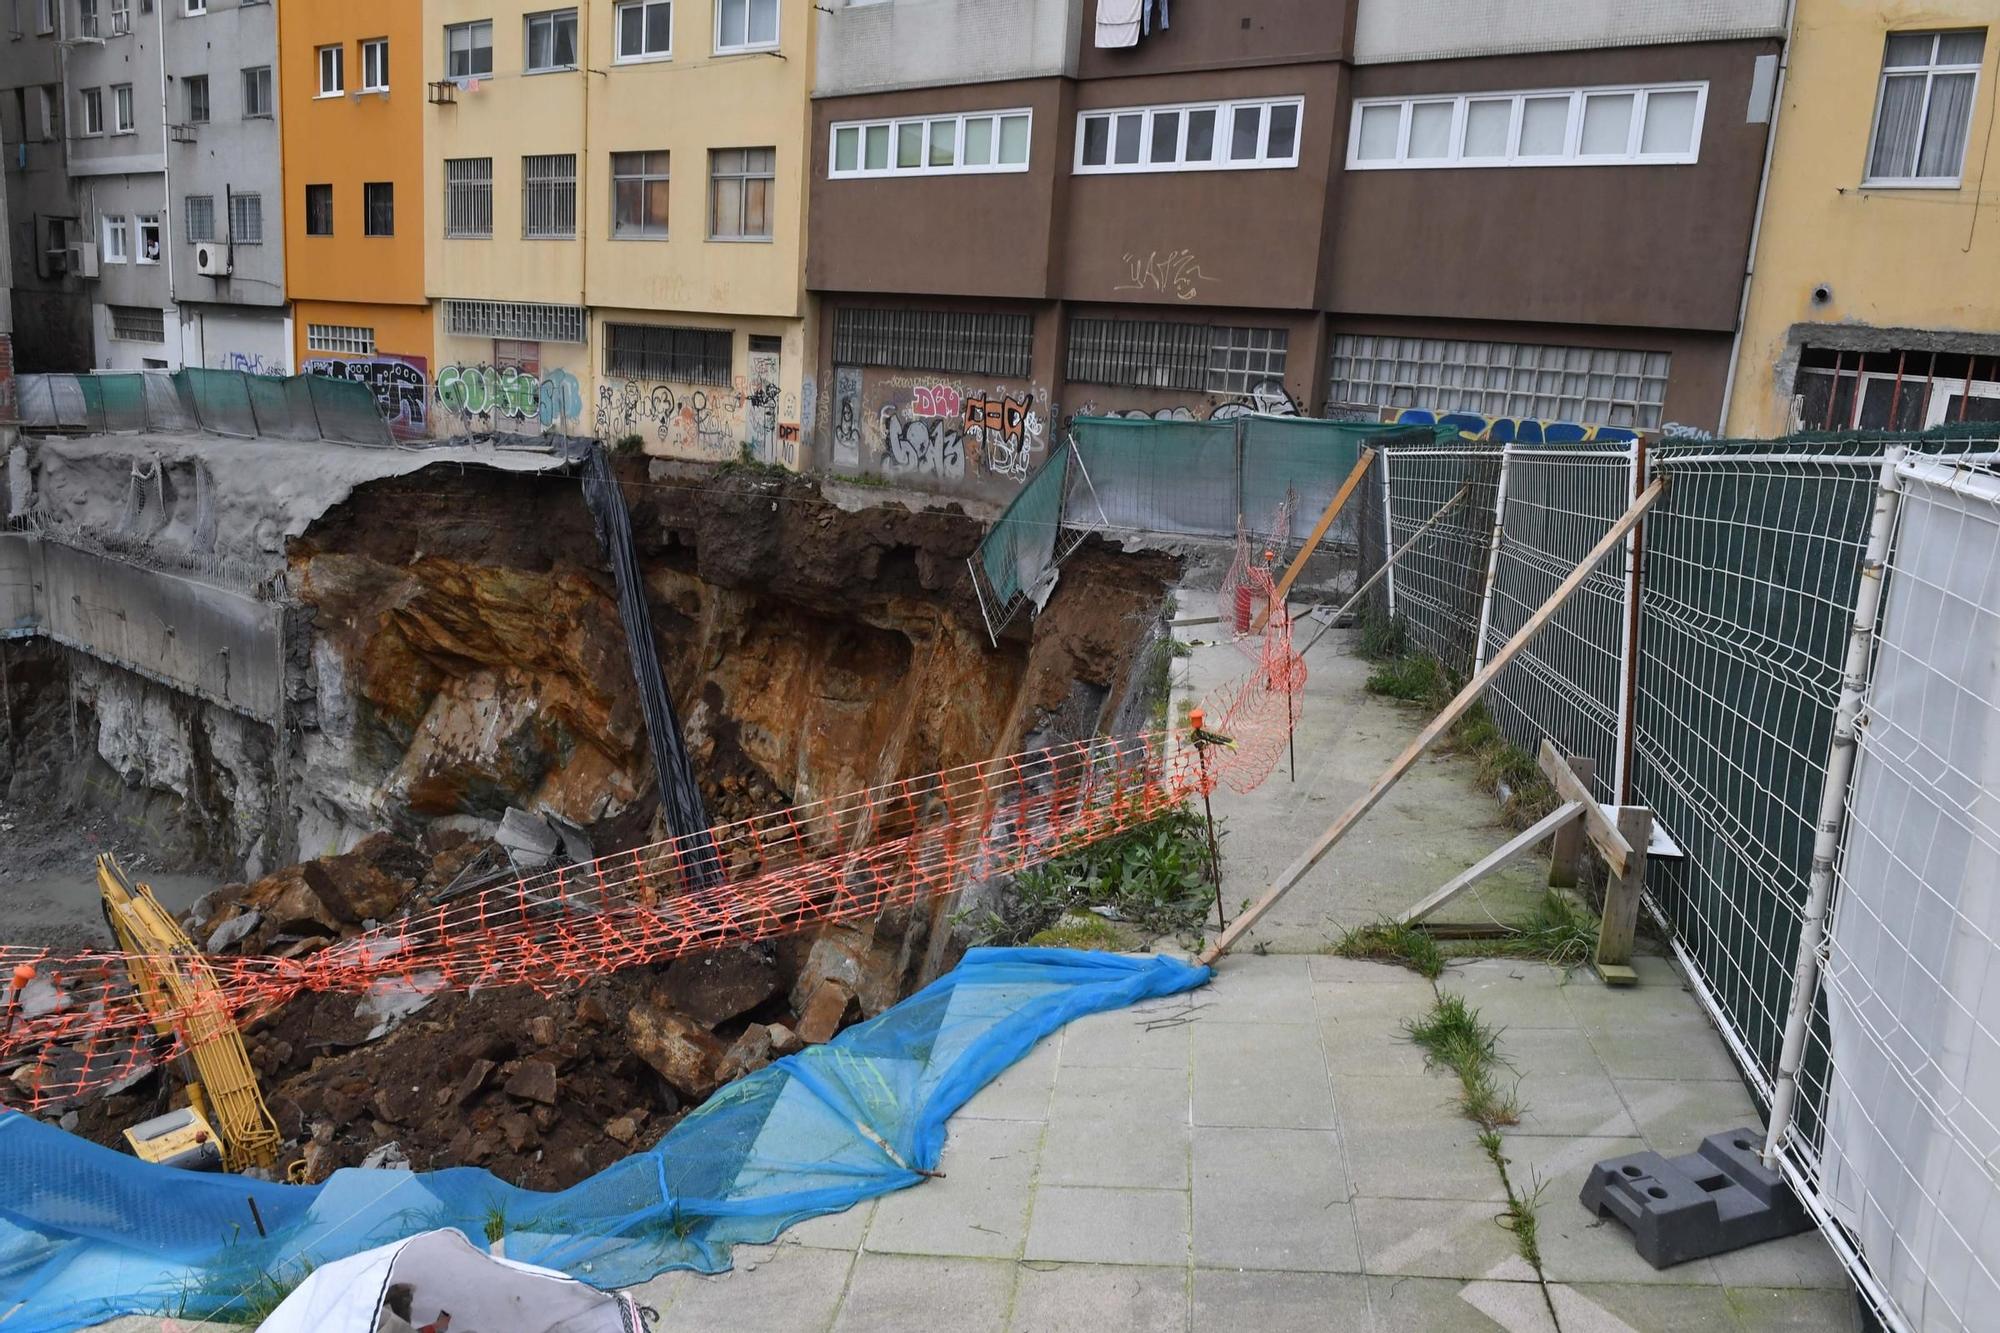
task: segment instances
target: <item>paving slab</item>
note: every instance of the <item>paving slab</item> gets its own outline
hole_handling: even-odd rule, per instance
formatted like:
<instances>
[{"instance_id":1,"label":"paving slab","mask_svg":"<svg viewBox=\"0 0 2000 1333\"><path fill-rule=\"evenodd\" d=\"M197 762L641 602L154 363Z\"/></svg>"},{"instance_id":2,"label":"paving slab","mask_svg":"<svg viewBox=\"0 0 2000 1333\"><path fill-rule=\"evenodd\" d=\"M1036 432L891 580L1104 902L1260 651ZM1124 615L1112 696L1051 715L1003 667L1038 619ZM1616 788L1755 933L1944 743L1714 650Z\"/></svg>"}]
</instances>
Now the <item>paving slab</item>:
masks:
<instances>
[{"instance_id":1,"label":"paving slab","mask_svg":"<svg viewBox=\"0 0 2000 1333\"><path fill-rule=\"evenodd\" d=\"M1045 1264L1025 1262L1020 1267L1010 1326L1011 1333L1110 1333L1185 1330L1189 1327L1189 1274L1184 1266L1154 1267L1081 1264Z\"/></svg>"},{"instance_id":2,"label":"paving slab","mask_svg":"<svg viewBox=\"0 0 2000 1333\"><path fill-rule=\"evenodd\" d=\"M1549 1286L1550 1299L1564 1333L1736 1333L1740 1327L1722 1288L1707 1286L1667 1286L1656 1284L1555 1284Z\"/></svg>"},{"instance_id":3,"label":"paving slab","mask_svg":"<svg viewBox=\"0 0 2000 1333\"><path fill-rule=\"evenodd\" d=\"M1263 1023L1249 1026L1203 1023L1194 1030L1193 1114L1196 1125L1320 1129L1335 1126L1332 1086L1316 1027L1311 1022ZM1312 1017L1310 988L1302 985L1303 1016Z\"/></svg>"},{"instance_id":4,"label":"paving slab","mask_svg":"<svg viewBox=\"0 0 2000 1333\"><path fill-rule=\"evenodd\" d=\"M1185 1265L1189 1254L1188 1194L1182 1191L1044 1185L1037 1192L1025 1253L1026 1259L1089 1263L1157 1265Z\"/></svg>"},{"instance_id":5,"label":"paving slab","mask_svg":"<svg viewBox=\"0 0 2000 1333\"><path fill-rule=\"evenodd\" d=\"M769 1251L750 1247L738 1248L737 1268L711 1277L682 1272L665 1275L632 1290L635 1300L661 1313L661 1326L683 1333L793 1333L805 1329L824 1329L833 1321L856 1257L852 1253L785 1245Z\"/></svg>"},{"instance_id":6,"label":"paving slab","mask_svg":"<svg viewBox=\"0 0 2000 1333\"><path fill-rule=\"evenodd\" d=\"M1478 1281L1466 1282L1455 1279L1370 1276L1366 1281L1375 1313L1375 1327L1383 1333L1522 1333L1556 1333L1556 1327L1539 1282Z\"/></svg>"},{"instance_id":7,"label":"paving slab","mask_svg":"<svg viewBox=\"0 0 2000 1333\"><path fill-rule=\"evenodd\" d=\"M1171 1012L1197 1012L1207 1006L1205 991L1197 991L1174 1010L1142 1015L1130 1009L1086 1016L1068 1025L1062 1033L1061 1063L1065 1067L1103 1067L1175 1069L1185 1072L1189 1063L1189 1024L1168 1022Z\"/></svg>"},{"instance_id":8,"label":"paving slab","mask_svg":"<svg viewBox=\"0 0 2000 1333\"><path fill-rule=\"evenodd\" d=\"M1851 1287L1845 1291L1727 1287L1724 1294L1739 1327L1747 1333L1857 1333L1864 1327L1856 1294Z\"/></svg>"},{"instance_id":9,"label":"paving slab","mask_svg":"<svg viewBox=\"0 0 2000 1333\"><path fill-rule=\"evenodd\" d=\"M1351 1195L1339 1138L1330 1131L1196 1127L1194 1134L1194 1255L1198 1266L1349 1272L1360 1271L1359 1246L1349 1202Z\"/></svg>"},{"instance_id":10,"label":"paving slab","mask_svg":"<svg viewBox=\"0 0 2000 1333\"><path fill-rule=\"evenodd\" d=\"M1445 988L1462 995L1491 1026L1509 1031L1538 1028L1577 1028L1581 1021L1566 1000L1565 993L1570 986L1601 986L1601 982L1586 972L1561 968L1537 961L1514 959L1490 959L1465 961L1453 968L1455 975Z\"/></svg>"},{"instance_id":11,"label":"paving slab","mask_svg":"<svg viewBox=\"0 0 2000 1333\"><path fill-rule=\"evenodd\" d=\"M1505 1191L1499 1176L1477 1141L1479 1129L1456 1110L1457 1080L1434 1074L1423 1080L1396 1078L1357 1078L1340 1084L1338 1106L1350 1174L1357 1194L1380 1198L1505 1201Z\"/></svg>"},{"instance_id":12,"label":"paving slab","mask_svg":"<svg viewBox=\"0 0 2000 1333\"><path fill-rule=\"evenodd\" d=\"M1205 1004L1200 1017L1204 1023L1298 1023L1301 1012L1309 1012L1312 1006L1310 957L1306 955L1277 955L1255 959L1255 965L1247 965L1236 955L1219 960L1213 982L1201 993Z\"/></svg>"},{"instance_id":13,"label":"paving slab","mask_svg":"<svg viewBox=\"0 0 2000 1333\"><path fill-rule=\"evenodd\" d=\"M1491 1201L1471 1202L1359 1197L1354 1200L1354 1211L1361 1239L1363 1267L1370 1274L1470 1279L1496 1278L1513 1281L1536 1281L1534 1269L1521 1256L1515 1235L1501 1225L1503 1206Z\"/></svg>"},{"instance_id":14,"label":"paving slab","mask_svg":"<svg viewBox=\"0 0 2000 1333\"><path fill-rule=\"evenodd\" d=\"M1215 1271L1197 1268L1193 1275L1193 1327L1197 1330L1244 1330L1250 1333L1365 1333L1377 1327L1372 1315L1367 1279L1357 1274Z\"/></svg>"},{"instance_id":15,"label":"paving slab","mask_svg":"<svg viewBox=\"0 0 2000 1333\"><path fill-rule=\"evenodd\" d=\"M954 1119L939 1166L944 1176L879 1198L864 1244L871 1251L970 1257L1016 1257L1022 1244L1044 1125L1008 1121Z\"/></svg>"},{"instance_id":16,"label":"paving slab","mask_svg":"<svg viewBox=\"0 0 2000 1333\"><path fill-rule=\"evenodd\" d=\"M1064 1063L1058 1071L1048 1116L1051 1124L1074 1122L1103 1125L1163 1127L1188 1124L1189 1076L1184 1070L1112 1066L1077 1066Z\"/></svg>"},{"instance_id":17,"label":"paving slab","mask_svg":"<svg viewBox=\"0 0 2000 1333\"><path fill-rule=\"evenodd\" d=\"M1006 1328L1010 1300L1016 1277L1015 1264L1005 1261L864 1253L857 1258L833 1327L836 1333L1001 1333Z\"/></svg>"},{"instance_id":18,"label":"paving slab","mask_svg":"<svg viewBox=\"0 0 2000 1333\"><path fill-rule=\"evenodd\" d=\"M958 1115L967 1118L1039 1121L1046 1119L1064 1034L1059 1032L1045 1037L1022 1059L977 1093Z\"/></svg>"},{"instance_id":19,"label":"paving slab","mask_svg":"<svg viewBox=\"0 0 2000 1333\"><path fill-rule=\"evenodd\" d=\"M1652 1149L1670 1157L1696 1152L1702 1140L1712 1134L1746 1126L1762 1129L1766 1118L1739 1079L1714 1080L1620 1079L1613 1081L1640 1134Z\"/></svg>"},{"instance_id":20,"label":"paving slab","mask_svg":"<svg viewBox=\"0 0 2000 1333\"><path fill-rule=\"evenodd\" d=\"M1044 1184L1125 1187L1182 1190L1189 1189L1190 1127L1181 1123L1136 1125L1107 1116L1064 1115L1051 1121L1044 1139L1040 1180Z\"/></svg>"}]
</instances>

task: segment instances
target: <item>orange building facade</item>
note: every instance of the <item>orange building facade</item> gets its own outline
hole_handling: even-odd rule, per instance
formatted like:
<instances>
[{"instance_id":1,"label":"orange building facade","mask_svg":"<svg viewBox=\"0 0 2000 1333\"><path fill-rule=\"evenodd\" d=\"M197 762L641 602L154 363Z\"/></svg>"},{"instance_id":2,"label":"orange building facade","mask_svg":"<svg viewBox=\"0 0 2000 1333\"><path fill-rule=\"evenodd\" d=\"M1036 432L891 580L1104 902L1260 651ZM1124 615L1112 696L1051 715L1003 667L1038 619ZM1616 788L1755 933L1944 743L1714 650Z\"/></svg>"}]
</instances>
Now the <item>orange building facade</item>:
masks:
<instances>
[{"instance_id":1,"label":"orange building facade","mask_svg":"<svg viewBox=\"0 0 2000 1333\"><path fill-rule=\"evenodd\" d=\"M294 303L295 362L302 370L367 382L396 434L415 439L428 433L434 324L425 290L425 80L421 53L424 5L407 0L286 0L280 45L287 287Z\"/></svg>"}]
</instances>

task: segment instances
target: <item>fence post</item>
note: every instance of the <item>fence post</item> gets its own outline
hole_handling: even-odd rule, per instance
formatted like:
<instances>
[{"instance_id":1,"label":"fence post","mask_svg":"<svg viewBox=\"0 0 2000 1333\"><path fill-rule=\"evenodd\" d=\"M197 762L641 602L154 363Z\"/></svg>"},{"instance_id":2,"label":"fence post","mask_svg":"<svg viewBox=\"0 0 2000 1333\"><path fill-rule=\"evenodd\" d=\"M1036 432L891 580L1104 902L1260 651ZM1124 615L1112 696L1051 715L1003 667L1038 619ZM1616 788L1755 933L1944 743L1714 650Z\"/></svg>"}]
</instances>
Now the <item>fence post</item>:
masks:
<instances>
[{"instance_id":1,"label":"fence post","mask_svg":"<svg viewBox=\"0 0 2000 1333\"><path fill-rule=\"evenodd\" d=\"M1503 533L1509 465L1514 447L1511 442L1502 447L1500 471L1496 489L1495 510L1478 625L1475 638L1472 670L1475 677L1485 662L1487 633L1490 626L1493 594Z\"/></svg>"},{"instance_id":2,"label":"fence post","mask_svg":"<svg viewBox=\"0 0 2000 1333\"><path fill-rule=\"evenodd\" d=\"M1391 467L1391 451L1386 447L1378 452L1377 468L1381 476L1383 516L1383 547L1386 573L1385 582L1388 619L1394 621L1396 600L1395 587L1393 515L1391 507L1392 493L1390 477Z\"/></svg>"},{"instance_id":3,"label":"fence post","mask_svg":"<svg viewBox=\"0 0 2000 1333\"><path fill-rule=\"evenodd\" d=\"M1841 838L1849 784L1858 748L1859 718L1870 672L1872 643L1880 608L1886 564L1901 493L1896 471L1907 450L1898 445L1887 450L1882 462L1845 655L1832 741L1820 801L1809 881L1764 1155L1765 1164L1775 1170L1779 1148L1793 1121L1799 1072L1817 986L1826 915Z\"/></svg>"},{"instance_id":4,"label":"fence post","mask_svg":"<svg viewBox=\"0 0 2000 1333\"><path fill-rule=\"evenodd\" d=\"M1612 800L1622 805L1630 803L1630 760L1636 708L1636 655L1641 592L1640 549L1645 525L1642 521L1631 533L1627 541L1626 603L1620 656L1614 765L1615 769L1610 788ZM1645 449L1643 440L1635 439L1631 447L1632 462L1630 494L1636 497L1644 483Z\"/></svg>"}]
</instances>

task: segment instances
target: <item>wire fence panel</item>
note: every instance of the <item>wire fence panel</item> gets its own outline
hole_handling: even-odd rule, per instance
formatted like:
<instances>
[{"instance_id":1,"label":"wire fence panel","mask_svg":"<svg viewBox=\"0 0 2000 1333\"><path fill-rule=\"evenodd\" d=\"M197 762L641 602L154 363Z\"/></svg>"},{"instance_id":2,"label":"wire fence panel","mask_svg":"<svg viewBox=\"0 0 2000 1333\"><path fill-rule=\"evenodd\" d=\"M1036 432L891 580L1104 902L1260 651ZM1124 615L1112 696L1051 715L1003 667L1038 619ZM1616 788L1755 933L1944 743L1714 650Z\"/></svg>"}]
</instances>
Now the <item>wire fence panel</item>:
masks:
<instances>
[{"instance_id":1,"label":"wire fence panel","mask_svg":"<svg viewBox=\"0 0 2000 1333\"><path fill-rule=\"evenodd\" d=\"M1387 550L1399 550L1435 519L1427 534L1397 561L1388 599L1414 647L1433 656L1460 678L1473 670L1502 459L1501 445L1469 442L1452 448L1387 448ZM1463 489L1465 493L1440 519L1437 512Z\"/></svg>"},{"instance_id":2,"label":"wire fence panel","mask_svg":"<svg viewBox=\"0 0 2000 1333\"><path fill-rule=\"evenodd\" d=\"M1844 842L1834 873L1832 923L1821 958L1819 1007L1800 1075L1798 1118L1783 1142L1787 1158L1825 1215L1849 1233L1867 1271L1856 1274L1894 1324L1923 1329L1987 1328L2000 1301L2000 475L1989 465L1916 458L1897 465L1901 494L1870 681L1862 702Z\"/></svg>"},{"instance_id":3,"label":"wire fence panel","mask_svg":"<svg viewBox=\"0 0 2000 1333\"><path fill-rule=\"evenodd\" d=\"M1587 757L1595 763L1591 785L1599 801L1616 802L1622 789L1631 617L1631 562L1634 543L1629 542L1598 564L1577 592L1493 682L1485 699L1495 722L1511 743L1532 756L1546 737L1563 753ZM1559 448L1508 445L1505 454L1498 544L1493 553L1478 661L1484 662L1517 633L1630 505L1636 492L1636 447Z\"/></svg>"}]
</instances>

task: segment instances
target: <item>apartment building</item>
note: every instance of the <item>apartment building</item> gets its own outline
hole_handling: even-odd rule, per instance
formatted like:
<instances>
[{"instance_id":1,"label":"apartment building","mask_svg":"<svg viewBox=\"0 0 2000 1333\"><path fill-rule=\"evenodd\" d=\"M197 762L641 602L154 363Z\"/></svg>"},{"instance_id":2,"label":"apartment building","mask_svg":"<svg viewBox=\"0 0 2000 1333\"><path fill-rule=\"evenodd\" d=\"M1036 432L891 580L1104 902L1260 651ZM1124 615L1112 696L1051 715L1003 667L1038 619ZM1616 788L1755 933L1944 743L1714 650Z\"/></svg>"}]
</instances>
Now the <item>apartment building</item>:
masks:
<instances>
[{"instance_id":1,"label":"apartment building","mask_svg":"<svg viewBox=\"0 0 2000 1333\"><path fill-rule=\"evenodd\" d=\"M1717 422L1747 255L1783 17L1782 0L1676 5L1558 0L1525 13L1498 0L1141 4L1139 24L1105 23L1098 0L893 0L836 6L822 19L815 107L809 287L822 301L818 435L826 463L947 491L1005 497L1077 412L1121 412L1196 419L1253 411L1459 418L1462 427L1497 437L1572 438Z\"/></svg>"},{"instance_id":2,"label":"apartment building","mask_svg":"<svg viewBox=\"0 0 2000 1333\"><path fill-rule=\"evenodd\" d=\"M170 207L164 223L166 260L179 327L179 361L185 365L278 374L289 373L294 365L285 286L282 153L277 109L278 6L271 0L158 0L164 16L166 154Z\"/></svg>"},{"instance_id":3,"label":"apartment building","mask_svg":"<svg viewBox=\"0 0 2000 1333\"><path fill-rule=\"evenodd\" d=\"M1960 422L2000 420L2000 196L1983 190L1997 149L1993 128L2000 69L2000 13L1983 0L1942 0L1919 7L1841 4L1831 0L1800 0L1783 90L1728 420L1730 434L1763 436L1793 429L1917 429Z\"/></svg>"},{"instance_id":4,"label":"apartment building","mask_svg":"<svg viewBox=\"0 0 2000 1333\"><path fill-rule=\"evenodd\" d=\"M431 430L433 315L425 288L426 182L432 164L425 145L426 108L425 29L436 0L284 0L277 85L283 155L282 261L292 312L294 365L300 370L367 383L397 436L421 439Z\"/></svg>"},{"instance_id":5,"label":"apartment building","mask_svg":"<svg viewBox=\"0 0 2000 1333\"><path fill-rule=\"evenodd\" d=\"M73 242L94 243L94 232L85 232L80 202L69 175L71 120L81 107L64 80L68 52L62 44L69 13L60 0L25 0L6 9L6 32L0 36L0 141L7 147L0 168L10 219L10 273L18 368L24 372L87 369L94 360L91 300L71 249Z\"/></svg>"},{"instance_id":6,"label":"apartment building","mask_svg":"<svg viewBox=\"0 0 2000 1333\"><path fill-rule=\"evenodd\" d=\"M566 8L488 0L433 0L427 6L422 61L432 88L426 108L427 292L435 302L439 430L567 431L617 442L637 438L652 454L712 460L744 456L797 466L813 395L805 278L805 176L815 9L778 0L592 0Z\"/></svg>"}]
</instances>

